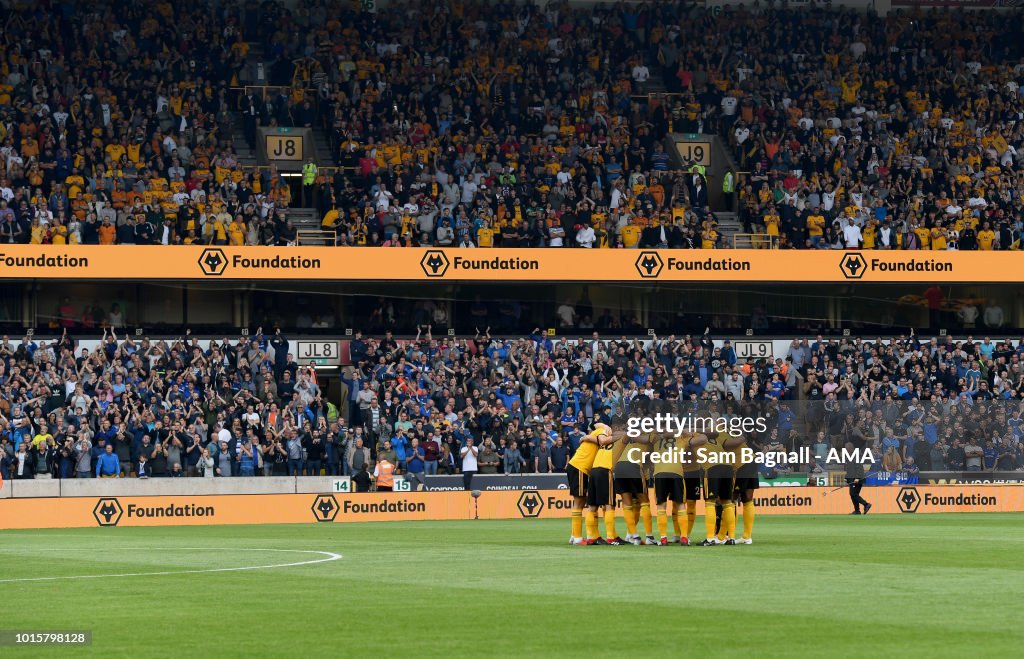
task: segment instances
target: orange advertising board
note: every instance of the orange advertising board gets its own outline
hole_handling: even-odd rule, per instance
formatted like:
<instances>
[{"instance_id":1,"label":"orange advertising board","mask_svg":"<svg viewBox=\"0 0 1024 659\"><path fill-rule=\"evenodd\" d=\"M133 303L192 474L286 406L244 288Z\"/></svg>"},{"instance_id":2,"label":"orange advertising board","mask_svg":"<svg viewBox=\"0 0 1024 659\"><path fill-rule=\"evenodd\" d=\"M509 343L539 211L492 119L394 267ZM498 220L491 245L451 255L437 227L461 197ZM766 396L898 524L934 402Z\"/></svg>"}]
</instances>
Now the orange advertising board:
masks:
<instances>
[{"instance_id":1,"label":"orange advertising board","mask_svg":"<svg viewBox=\"0 0 1024 659\"><path fill-rule=\"evenodd\" d=\"M930 486L924 485L871 487L862 489L861 495L872 505L871 514L882 513L903 514L965 512L1024 512L1024 484L1001 485L956 485ZM778 515L783 514L847 514L853 509L846 490L831 491L820 487L770 487L756 490L754 499L758 514ZM560 518L570 516L571 500L566 490L528 490L521 492L487 492L481 499L481 518L503 518L519 516L538 518ZM703 516L703 501L698 501L697 514ZM516 497L493 497L492 494L508 494ZM649 494L654 499L653 488Z\"/></svg>"},{"instance_id":2,"label":"orange advertising board","mask_svg":"<svg viewBox=\"0 0 1024 659\"><path fill-rule=\"evenodd\" d=\"M334 494L279 494L257 495L57 497L0 499L0 529L251 524L323 523L438 520L568 518L572 503L566 490L527 490L519 491L485 491L475 502L468 492L437 492ZM1007 485L963 485L883 487L865 488L861 494L873 505L872 513L913 514L952 512L1024 512L1024 484ZM775 487L758 489L755 499L759 514L847 514L851 505L845 491L832 491L816 487ZM703 514L703 506L698 505L698 514Z\"/></svg>"},{"instance_id":3,"label":"orange advertising board","mask_svg":"<svg viewBox=\"0 0 1024 659\"><path fill-rule=\"evenodd\" d=\"M0 245L0 279L262 280L379 281L523 281L640 282L644 281L715 282L998 282L1017 283L1024 260L1023 252L1007 251L969 252L943 251L645 250L629 249L480 249L176 246L46 246Z\"/></svg>"},{"instance_id":4,"label":"orange advertising board","mask_svg":"<svg viewBox=\"0 0 1024 659\"><path fill-rule=\"evenodd\" d=\"M276 524L326 522L444 520L470 519L470 494L465 492L413 493L220 495L139 497L132 496L35 498L0 499L0 529L135 526L221 525L242 524Z\"/></svg>"}]
</instances>

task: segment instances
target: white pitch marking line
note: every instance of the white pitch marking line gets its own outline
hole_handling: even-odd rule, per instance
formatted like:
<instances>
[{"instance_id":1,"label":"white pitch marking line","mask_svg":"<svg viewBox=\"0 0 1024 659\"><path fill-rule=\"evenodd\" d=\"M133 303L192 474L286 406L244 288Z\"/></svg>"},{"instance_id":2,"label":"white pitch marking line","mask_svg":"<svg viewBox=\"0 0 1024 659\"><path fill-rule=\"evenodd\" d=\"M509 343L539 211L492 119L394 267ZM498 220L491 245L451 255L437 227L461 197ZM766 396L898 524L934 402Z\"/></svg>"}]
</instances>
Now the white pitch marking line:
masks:
<instances>
[{"instance_id":1,"label":"white pitch marking line","mask_svg":"<svg viewBox=\"0 0 1024 659\"><path fill-rule=\"evenodd\" d=\"M154 576L256 570L282 568L318 564L342 559L342 555L331 552L314 550L269 549L248 548L192 547L194 548L174 548L183 551L197 551L201 550L224 551L248 551L317 554L325 557L314 560L276 564L253 566L218 568L191 570L91 575L78 575L24 578L0 579L0 583L49 581L83 579L134 577L145 576ZM81 549L48 548L49 551L84 551ZM154 549L133 547L128 549Z\"/></svg>"}]
</instances>

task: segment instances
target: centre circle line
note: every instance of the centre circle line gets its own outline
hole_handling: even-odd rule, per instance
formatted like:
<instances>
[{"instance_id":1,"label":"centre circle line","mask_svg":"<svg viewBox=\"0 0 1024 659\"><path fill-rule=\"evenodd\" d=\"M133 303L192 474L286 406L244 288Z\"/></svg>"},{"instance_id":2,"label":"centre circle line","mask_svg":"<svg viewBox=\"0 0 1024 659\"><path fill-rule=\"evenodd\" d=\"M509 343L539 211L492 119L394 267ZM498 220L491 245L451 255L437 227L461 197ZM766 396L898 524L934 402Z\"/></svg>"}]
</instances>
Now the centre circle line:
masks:
<instances>
[{"instance_id":1,"label":"centre circle line","mask_svg":"<svg viewBox=\"0 0 1024 659\"><path fill-rule=\"evenodd\" d=\"M237 552L239 551L276 552L315 554L323 557L313 560L253 566L199 569L191 570L165 571L89 575L75 575L0 579L0 583L27 582L132 577L226 572L271 569L293 567L330 562L342 559L342 555L331 552L316 550L273 549L255 548L193 547L169 548L148 548L124 547L123 549L165 550L197 551L204 550ZM43 551L82 551L82 549L52 548L44 548ZM110 550L114 548L104 548Z\"/></svg>"}]
</instances>

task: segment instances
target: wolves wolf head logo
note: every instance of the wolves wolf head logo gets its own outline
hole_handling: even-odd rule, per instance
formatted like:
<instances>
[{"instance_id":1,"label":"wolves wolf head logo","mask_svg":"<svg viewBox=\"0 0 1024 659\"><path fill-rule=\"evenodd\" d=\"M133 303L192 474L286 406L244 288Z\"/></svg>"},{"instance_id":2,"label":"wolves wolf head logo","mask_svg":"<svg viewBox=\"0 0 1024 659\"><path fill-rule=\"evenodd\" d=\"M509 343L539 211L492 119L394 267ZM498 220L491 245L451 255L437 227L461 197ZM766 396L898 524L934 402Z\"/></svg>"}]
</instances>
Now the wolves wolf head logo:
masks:
<instances>
[{"instance_id":1,"label":"wolves wolf head logo","mask_svg":"<svg viewBox=\"0 0 1024 659\"><path fill-rule=\"evenodd\" d=\"M338 513L339 507L337 501L333 495L318 495L314 500L311 509L315 516L317 522L333 522Z\"/></svg>"},{"instance_id":2,"label":"wolves wolf head logo","mask_svg":"<svg viewBox=\"0 0 1024 659\"><path fill-rule=\"evenodd\" d=\"M859 279L863 276L864 272L867 268L867 263L863 256L857 253L847 253L842 258L840 264L840 269L844 277L848 279Z\"/></svg>"},{"instance_id":3,"label":"wolves wolf head logo","mask_svg":"<svg viewBox=\"0 0 1024 659\"><path fill-rule=\"evenodd\" d=\"M421 267L424 273L428 277L442 277L446 272L450 263L446 254L441 250L428 250L421 260Z\"/></svg>"},{"instance_id":4,"label":"wolves wolf head logo","mask_svg":"<svg viewBox=\"0 0 1024 659\"><path fill-rule=\"evenodd\" d=\"M203 273L208 276L219 276L223 274L228 265L228 260L224 251L218 248L208 248L203 250L199 258L198 264Z\"/></svg>"},{"instance_id":5,"label":"wolves wolf head logo","mask_svg":"<svg viewBox=\"0 0 1024 659\"><path fill-rule=\"evenodd\" d=\"M440 257L436 255L432 255L426 262L431 271L436 274L438 270L442 267L444 262Z\"/></svg>"},{"instance_id":6,"label":"wolves wolf head logo","mask_svg":"<svg viewBox=\"0 0 1024 659\"><path fill-rule=\"evenodd\" d=\"M635 264L636 269L642 278L656 278L660 273L664 264L662 258L657 252L650 251L640 252Z\"/></svg>"},{"instance_id":7,"label":"wolves wolf head logo","mask_svg":"<svg viewBox=\"0 0 1024 659\"><path fill-rule=\"evenodd\" d=\"M520 512L523 517L535 517L539 516L544 506L543 502L539 494L536 490L526 490L520 496L517 505Z\"/></svg>"},{"instance_id":8,"label":"wolves wolf head logo","mask_svg":"<svg viewBox=\"0 0 1024 659\"><path fill-rule=\"evenodd\" d=\"M116 498L102 498L97 503L93 511L94 517L100 526L116 526L120 521L123 511L121 504Z\"/></svg>"}]
</instances>

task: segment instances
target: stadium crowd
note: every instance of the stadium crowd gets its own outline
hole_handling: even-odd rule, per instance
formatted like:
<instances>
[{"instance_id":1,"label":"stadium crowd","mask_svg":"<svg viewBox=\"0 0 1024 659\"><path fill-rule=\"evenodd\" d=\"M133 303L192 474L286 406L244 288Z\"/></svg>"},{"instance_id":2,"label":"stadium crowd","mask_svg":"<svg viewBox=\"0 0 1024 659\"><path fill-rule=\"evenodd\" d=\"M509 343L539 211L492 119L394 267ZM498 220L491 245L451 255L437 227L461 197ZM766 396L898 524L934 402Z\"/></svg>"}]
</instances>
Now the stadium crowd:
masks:
<instances>
[{"instance_id":1,"label":"stadium crowd","mask_svg":"<svg viewBox=\"0 0 1024 659\"><path fill-rule=\"evenodd\" d=\"M748 231L778 236L782 246L808 248L1017 249L1021 230L1022 43L1018 36L1019 14L987 12L890 12L887 16L807 8L725 8L719 15L682 2L575 7L567 3L393 2L371 14L348 0L313 0L292 11L277 3L144 0L130 3L102 0L90 3L13 3L0 51L0 241L45 244L291 244L297 236L286 214L295 191L273 167L258 172L240 167L231 125L241 119L246 140L255 141L256 126L309 126L328 131L340 170L306 180L306 192L342 245L725 247L709 202L708 181L697 172L677 171L662 141L669 132L718 134L728 143L739 171L726 195ZM254 43L263 50L268 82L281 86L279 94L238 93Z\"/></svg>"},{"instance_id":2,"label":"stadium crowd","mask_svg":"<svg viewBox=\"0 0 1024 659\"><path fill-rule=\"evenodd\" d=\"M149 0L141 2L54 3L13 3L4 19L4 38L0 48L0 242L43 244L284 244L294 240L294 229L284 215L292 193L274 167L256 173L242 170L230 135L237 108L231 92L250 46L243 40L239 8L192 0L174 3Z\"/></svg>"},{"instance_id":3,"label":"stadium crowd","mask_svg":"<svg viewBox=\"0 0 1024 659\"><path fill-rule=\"evenodd\" d=\"M649 398L675 401L682 411L704 405L723 413L770 419L767 430L751 438L755 446L778 450L812 445L820 456L828 446L870 447L880 465L897 470L1016 470L1024 467L1024 342L902 336L883 339L794 339L785 356L741 364L729 340L698 336L633 339L600 336L554 339L538 332L526 337L433 338L428 328L413 339L355 334L349 346L352 365L344 369L339 400L330 400L319 384L316 370L296 363L281 332L201 342L187 331L176 339L133 338L107 331L96 350L81 348L67 332L54 341L32 337L0 340L0 467L4 478L181 477L366 474L384 459L409 477L465 471L484 473L561 472L593 421L613 422ZM466 447L476 448L472 467L461 459ZM826 467L816 463L798 467L813 475Z\"/></svg>"}]
</instances>

